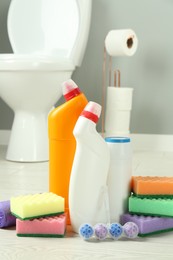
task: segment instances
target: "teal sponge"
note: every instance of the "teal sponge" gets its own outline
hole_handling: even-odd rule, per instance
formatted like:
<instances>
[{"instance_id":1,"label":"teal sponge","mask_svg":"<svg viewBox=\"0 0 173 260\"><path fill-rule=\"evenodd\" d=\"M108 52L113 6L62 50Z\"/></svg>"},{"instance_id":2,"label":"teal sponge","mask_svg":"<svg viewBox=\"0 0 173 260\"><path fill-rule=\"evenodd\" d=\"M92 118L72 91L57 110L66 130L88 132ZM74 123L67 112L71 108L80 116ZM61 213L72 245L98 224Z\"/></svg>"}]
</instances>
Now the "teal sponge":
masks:
<instances>
[{"instance_id":1,"label":"teal sponge","mask_svg":"<svg viewBox=\"0 0 173 260\"><path fill-rule=\"evenodd\" d=\"M158 216L169 217L173 217L173 199L163 198L140 198L133 195L129 198L129 212L138 214L139 215L149 215Z\"/></svg>"}]
</instances>

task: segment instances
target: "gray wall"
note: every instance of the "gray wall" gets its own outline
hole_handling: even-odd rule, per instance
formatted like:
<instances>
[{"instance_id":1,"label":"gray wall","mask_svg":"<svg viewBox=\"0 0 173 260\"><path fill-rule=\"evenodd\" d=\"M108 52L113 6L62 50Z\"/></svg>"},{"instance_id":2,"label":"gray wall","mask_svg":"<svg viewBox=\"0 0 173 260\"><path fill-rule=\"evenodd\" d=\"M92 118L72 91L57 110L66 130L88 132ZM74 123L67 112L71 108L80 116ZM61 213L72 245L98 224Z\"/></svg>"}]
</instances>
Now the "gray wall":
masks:
<instances>
[{"instance_id":1,"label":"gray wall","mask_svg":"<svg viewBox=\"0 0 173 260\"><path fill-rule=\"evenodd\" d=\"M12 50L9 41L7 31L7 27L6 23L7 17L8 8L10 3L10 0L0 0L0 53L5 53L12 52ZM10 129L12 125L13 117L13 111L8 107L4 101L0 98L0 130Z\"/></svg>"},{"instance_id":2,"label":"gray wall","mask_svg":"<svg viewBox=\"0 0 173 260\"><path fill-rule=\"evenodd\" d=\"M121 69L122 81L122 86L134 87L133 105L131 121L131 132L136 133L163 134L173 134L173 122L172 118L173 110L173 32L172 28L173 20L173 0L93 0L92 20L88 44L82 66L75 71L72 78L77 82L79 86L85 93L88 99L101 103L102 89L102 69L103 47L104 38L109 30L114 29L132 28L136 33L139 40L139 49L133 57L124 57L114 58L113 63L114 67ZM0 0L0 53L11 52L6 30L6 15L10 1L8 0ZM0 99L0 129L10 129L12 124L13 117L13 113L9 107Z\"/></svg>"}]
</instances>

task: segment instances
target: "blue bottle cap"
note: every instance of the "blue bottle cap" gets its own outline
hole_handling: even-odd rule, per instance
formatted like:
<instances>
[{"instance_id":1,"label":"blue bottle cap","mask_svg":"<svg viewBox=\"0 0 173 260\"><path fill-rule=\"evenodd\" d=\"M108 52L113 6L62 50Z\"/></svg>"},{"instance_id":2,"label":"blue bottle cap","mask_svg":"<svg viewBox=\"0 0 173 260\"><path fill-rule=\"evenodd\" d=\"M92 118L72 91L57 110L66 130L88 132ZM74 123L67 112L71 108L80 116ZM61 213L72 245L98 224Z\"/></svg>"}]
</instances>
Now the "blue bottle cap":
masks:
<instances>
[{"instance_id":1,"label":"blue bottle cap","mask_svg":"<svg viewBox=\"0 0 173 260\"><path fill-rule=\"evenodd\" d=\"M105 140L106 142L113 143L129 143L131 141L129 137L106 137Z\"/></svg>"}]
</instances>

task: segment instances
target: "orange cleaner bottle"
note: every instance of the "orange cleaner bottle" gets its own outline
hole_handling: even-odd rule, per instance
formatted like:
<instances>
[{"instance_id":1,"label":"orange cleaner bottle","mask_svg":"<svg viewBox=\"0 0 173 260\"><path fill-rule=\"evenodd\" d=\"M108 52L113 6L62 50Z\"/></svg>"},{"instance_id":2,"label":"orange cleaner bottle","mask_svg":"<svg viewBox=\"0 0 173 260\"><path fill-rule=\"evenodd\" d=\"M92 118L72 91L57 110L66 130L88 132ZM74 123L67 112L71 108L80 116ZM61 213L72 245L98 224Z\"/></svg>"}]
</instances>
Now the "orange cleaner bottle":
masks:
<instances>
[{"instance_id":1,"label":"orange cleaner bottle","mask_svg":"<svg viewBox=\"0 0 173 260\"><path fill-rule=\"evenodd\" d=\"M67 224L70 224L69 209L68 197L69 191L69 184L71 171L75 152L76 146L76 142L75 138L73 134L73 130L77 120L84 108L88 102L84 94L83 94L75 83L71 79L63 83L63 95L67 102L61 105L50 112L48 119L49 146L49 191L54 193L65 198L65 211L67 214Z\"/></svg>"}]
</instances>

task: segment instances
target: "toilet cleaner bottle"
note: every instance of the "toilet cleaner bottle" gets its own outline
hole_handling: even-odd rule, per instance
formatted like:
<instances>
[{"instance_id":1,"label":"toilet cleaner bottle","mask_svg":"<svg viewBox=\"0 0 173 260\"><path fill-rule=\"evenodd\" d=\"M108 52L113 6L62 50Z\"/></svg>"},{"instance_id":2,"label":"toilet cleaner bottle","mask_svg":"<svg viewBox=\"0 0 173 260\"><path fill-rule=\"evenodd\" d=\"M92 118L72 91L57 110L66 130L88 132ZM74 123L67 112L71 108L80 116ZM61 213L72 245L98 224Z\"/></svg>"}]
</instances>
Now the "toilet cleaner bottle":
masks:
<instances>
[{"instance_id":1,"label":"toilet cleaner bottle","mask_svg":"<svg viewBox=\"0 0 173 260\"><path fill-rule=\"evenodd\" d=\"M63 83L63 95L67 102L61 105L50 112L48 119L49 145L49 191L54 193L65 198L65 210L67 213L67 223L70 223L69 214L68 196L69 190L69 183L71 170L75 152L76 146L76 141L73 134L73 130L77 120L81 112L84 108L88 102L84 94L80 90L73 80L69 80Z\"/></svg>"},{"instance_id":2,"label":"toilet cleaner bottle","mask_svg":"<svg viewBox=\"0 0 173 260\"><path fill-rule=\"evenodd\" d=\"M110 152L110 164L107 184L108 184L109 203L110 213L110 219L111 223L120 222L120 218L122 214L126 213L128 210L128 199L130 195L131 189L132 166L132 152L131 139L128 137L119 137L106 137L105 140L109 148Z\"/></svg>"},{"instance_id":3,"label":"toilet cleaner bottle","mask_svg":"<svg viewBox=\"0 0 173 260\"><path fill-rule=\"evenodd\" d=\"M107 214L105 204L105 195L107 178L109 166L110 156L108 147L106 143L96 129L96 124L100 116L101 110L101 106L94 102L89 102L81 114L75 126L73 133L76 139L77 145L70 179L69 196L69 201L70 217L73 230L78 233L80 225L84 223L89 223L93 225L100 222L103 223L107 223Z\"/></svg>"}]
</instances>

